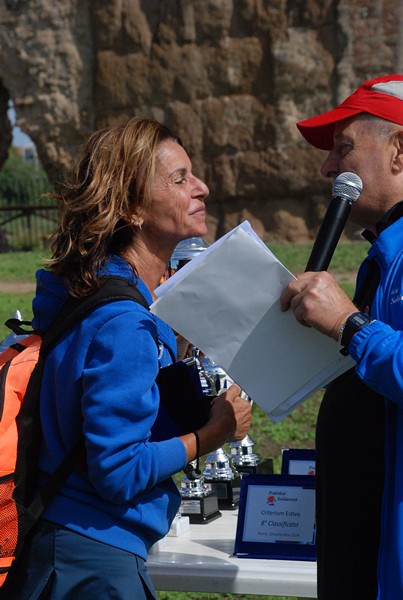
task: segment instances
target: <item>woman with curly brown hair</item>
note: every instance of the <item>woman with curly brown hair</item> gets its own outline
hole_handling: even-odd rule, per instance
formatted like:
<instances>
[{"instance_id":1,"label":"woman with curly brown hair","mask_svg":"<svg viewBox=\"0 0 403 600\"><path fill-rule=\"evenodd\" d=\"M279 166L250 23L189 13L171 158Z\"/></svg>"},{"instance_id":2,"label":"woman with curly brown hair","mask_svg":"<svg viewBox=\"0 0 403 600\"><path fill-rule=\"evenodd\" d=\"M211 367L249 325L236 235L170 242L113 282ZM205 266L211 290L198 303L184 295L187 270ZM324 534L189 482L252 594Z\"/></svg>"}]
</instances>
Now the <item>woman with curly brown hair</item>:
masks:
<instances>
[{"instance_id":1,"label":"woman with curly brown hair","mask_svg":"<svg viewBox=\"0 0 403 600\"><path fill-rule=\"evenodd\" d=\"M156 379L159 369L176 361L176 339L170 327L139 304L126 299L102 304L66 333L50 352L45 367L40 402L43 441L40 458L40 483L44 482L80 438L85 435L86 469L74 471L48 507L25 545L23 553L2 590L3 597L23 599L112 598L119 600L138 600L156 597L145 567L148 549L167 533L180 504L180 495L171 477L194 459L219 447L227 440L241 439L246 435L250 422L250 405L238 396L240 389L235 385L213 402L209 422L195 433L178 436L171 434L159 411L160 398ZM205 198L208 194L208 187L193 174L190 159L178 139L164 126L150 119L133 119L92 134L79 158L75 173L58 197L62 207L61 222L53 240L53 257L37 274L37 292L33 303L35 328L46 330L69 295L80 297L97 290L104 275L117 276L136 286L149 304L176 245L183 239L206 234ZM155 435L166 427L165 436Z\"/></svg>"}]
</instances>

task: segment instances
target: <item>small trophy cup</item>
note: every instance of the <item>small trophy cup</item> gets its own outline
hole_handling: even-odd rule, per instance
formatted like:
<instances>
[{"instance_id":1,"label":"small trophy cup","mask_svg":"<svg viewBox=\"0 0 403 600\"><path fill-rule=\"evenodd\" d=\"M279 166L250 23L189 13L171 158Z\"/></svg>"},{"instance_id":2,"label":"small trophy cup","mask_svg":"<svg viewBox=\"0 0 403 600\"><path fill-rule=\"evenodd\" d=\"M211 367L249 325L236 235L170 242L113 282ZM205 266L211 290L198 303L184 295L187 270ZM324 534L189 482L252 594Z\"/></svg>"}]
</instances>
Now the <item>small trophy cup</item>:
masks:
<instances>
[{"instance_id":1,"label":"small trophy cup","mask_svg":"<svg viewBox=\"0 0 403 600\"><path fill-rule=\"evenodd\" d=\"M234 382L220 366L216 364L213 360L206 356L201 359L197 356L200 366L200 377L204 394L211 396L216 396L228 389ZM199 354L201 352L196 349Z\"/></svg>"},{"instance_id":2,"label":"small trophy cup","mask_svg":"<svg viewBox=\"0 0 403 600\"><path fill-rule=\"evenodd\" d=\"M197 256L206 249L209 245L206 241L198 237L193 237L181 241L175 248L167 267L166 279L170 277L177 271L193 258Z\"/></svg>"},{"instance_id":3,"label":"small trophy cup","mask_svg":"<svg viewBox=\"0 0 403 600\"><path fill-rule=\"evenodd\" d=\"M209 522L222 516L219 510L217 495L212 491L207 489L205 485L203 475L194 478L187 475L182 479L180 491L182 499L179 511L182 516L188 516L190 524L204 524ZM191 465L196 466L196 461L192 461Z\"/></svg>"},{"instance_id":4,"label":"small trophy cup","mask_svg":"<svg viewBox=\"0 0 403 600\"><path fill-rule=\"evenodd\" d=\"M203 472L205 483L207 488L212 490L217 495L218 501L218 506L220 510L234 510L239 504L240 490L241 480L239 475L231 468L229 455L221 448L209 454L206 459L206 466Z\"/></svg>"},{"instance_id":5,"label":"small trophy cup","mask_svg":"<svg viewBox=\"0 0 403 600\"><path fill-rule=\"evenodd\" d=\"M260 463L260 459L258 455L254 453L253 449L255 444L248 434L242 440L229 443L232 463L234 467L238 472L242 472L245 467L256 467ZM246 472L257 472L252 470Z\"/></svg>"},{"instance_id":6,"label":"small trophy cup","mask_svg":"<svg viewBox=\"0 0 403 600\"><path fill-rule=\"evenodd\" d=\"M240 441L235 441L230 443L231 460L235 469L240 475L254 473L260 473L273 474L273 460L270 458L262 461L258 455L254 453L253 449L255 444L248 434Z\"/></svg>"}]
</instances>

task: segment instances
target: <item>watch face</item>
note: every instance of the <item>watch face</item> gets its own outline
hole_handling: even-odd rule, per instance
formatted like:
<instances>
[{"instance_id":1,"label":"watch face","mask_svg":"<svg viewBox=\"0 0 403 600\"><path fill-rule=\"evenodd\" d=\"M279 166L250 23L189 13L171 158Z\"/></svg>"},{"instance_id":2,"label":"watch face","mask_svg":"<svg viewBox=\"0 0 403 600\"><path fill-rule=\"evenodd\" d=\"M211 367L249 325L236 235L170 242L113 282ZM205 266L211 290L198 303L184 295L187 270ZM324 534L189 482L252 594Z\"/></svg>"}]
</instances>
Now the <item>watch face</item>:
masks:
<instances>
[{"instance_id":1,"label":"watch face","mask_svg":"<svg viewBox=\"0 0 403 600\"><path fill-rule=\"evenodd\" d=\"M370 316L364 313L357 312L351 315L347 320L342 334L341 341L342 346L347 346L355 334L356 333L365 326L371 323L373 320Z\"/></svg>"},{"instance_id":2,"label":"watch face","mask_svg":"<svg viewBox=\"0 0 403 600\"><path fill-rule=\"evenodd\" d=\"M365 314L359 313L354 315L353 314L352 321L353 321L355 325L360 326L367 324L370 319Z\"/></svg>"}]
</instances>

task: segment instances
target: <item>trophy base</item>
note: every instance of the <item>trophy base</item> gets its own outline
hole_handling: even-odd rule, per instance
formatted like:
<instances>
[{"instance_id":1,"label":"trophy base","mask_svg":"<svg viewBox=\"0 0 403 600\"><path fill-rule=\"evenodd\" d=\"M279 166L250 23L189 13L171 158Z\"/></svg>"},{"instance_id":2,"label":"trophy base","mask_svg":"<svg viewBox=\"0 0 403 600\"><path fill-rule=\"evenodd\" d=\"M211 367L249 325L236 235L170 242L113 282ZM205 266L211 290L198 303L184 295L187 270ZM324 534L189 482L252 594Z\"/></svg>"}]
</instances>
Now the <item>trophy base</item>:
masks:
<instances>
[{"instance_id":1,"label":"trophy base","mask_svg":"<svg viewBox=\"0 0 403 600\"><path fill-rule=\"evenodd\" d=\"M244 474L257 474L261 473L266 474L274 474L273 459L271 458L264 460L256 465L237 465L235 468L238 473L242 476Z\"/></svg>"},{"instance_id":2,"label":"trophy base","mask_svg":"<svg viewBox=\"0 0 403 600\"><path fill-rule=\"evenodd\" d=\"M218 508L221 510L234 510L239 506L240 490L240 482L241 480L239 476L235 476L235 478L231 480L205 480L206 487L216 494L218 501Z\"/></svg>"},{"instance_id":3,"label":"trophy base","mask_svg":"<svg viewBox=\"0 0 403 600\"><path fill-rule=\"evenodd\" d=\"M206 496L198 497L182 498L180 509L180 514L189 518L190 524L206 524L222 516L219 510L217 497L213 492L208 492Z\"/></svg>"}]
</instances>

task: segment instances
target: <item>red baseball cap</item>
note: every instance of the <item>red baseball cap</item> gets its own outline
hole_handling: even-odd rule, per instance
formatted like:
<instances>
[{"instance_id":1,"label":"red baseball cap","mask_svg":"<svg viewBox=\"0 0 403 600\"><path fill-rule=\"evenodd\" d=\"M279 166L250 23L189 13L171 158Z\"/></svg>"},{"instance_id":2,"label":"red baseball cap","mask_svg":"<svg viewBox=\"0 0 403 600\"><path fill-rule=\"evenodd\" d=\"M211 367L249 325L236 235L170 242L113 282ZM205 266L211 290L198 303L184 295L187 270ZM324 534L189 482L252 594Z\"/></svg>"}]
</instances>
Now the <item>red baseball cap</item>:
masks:
<instances>
[{"instance_id":1,"label":"red baseball cap","mask_svg":"<svg viewBox=\"0 0 403 600\"><path fill-rule=\"evenodd\" d=\"M368 113L403 126L403 74L392 74L369 80L360 85L357 90L334 109L314 117L298 122L297 126L303 136L311 145L324 150L331 150L334 144L333 137L335 125L341 121L363 113Z\"/></svg>"}]
</instances>

